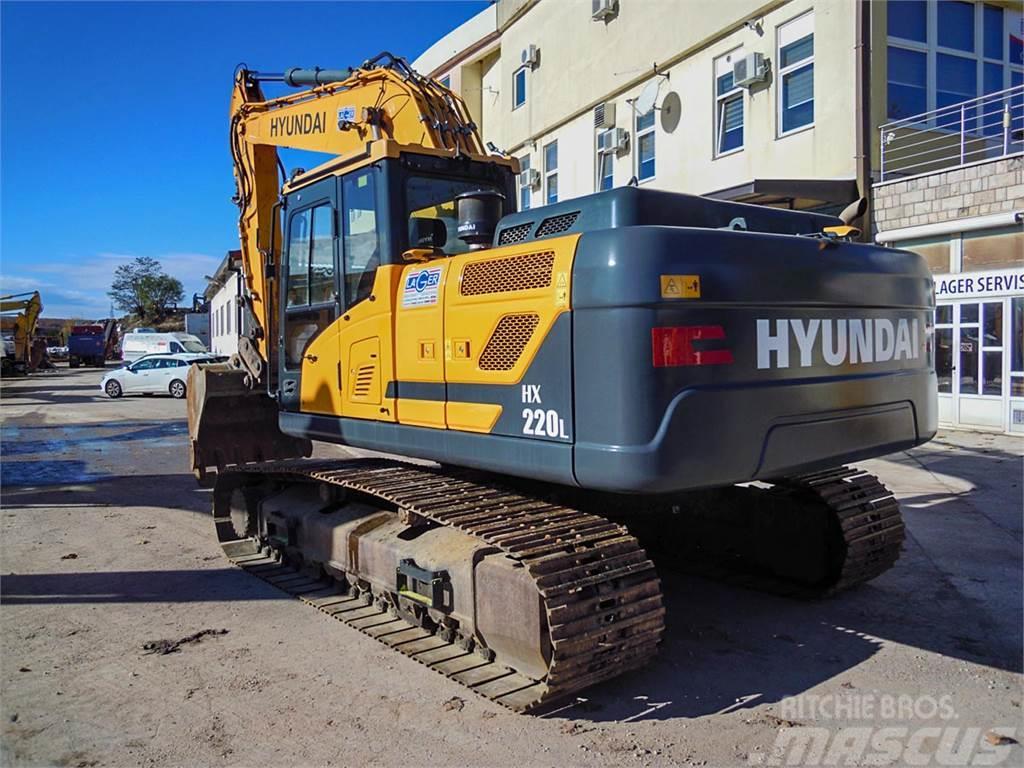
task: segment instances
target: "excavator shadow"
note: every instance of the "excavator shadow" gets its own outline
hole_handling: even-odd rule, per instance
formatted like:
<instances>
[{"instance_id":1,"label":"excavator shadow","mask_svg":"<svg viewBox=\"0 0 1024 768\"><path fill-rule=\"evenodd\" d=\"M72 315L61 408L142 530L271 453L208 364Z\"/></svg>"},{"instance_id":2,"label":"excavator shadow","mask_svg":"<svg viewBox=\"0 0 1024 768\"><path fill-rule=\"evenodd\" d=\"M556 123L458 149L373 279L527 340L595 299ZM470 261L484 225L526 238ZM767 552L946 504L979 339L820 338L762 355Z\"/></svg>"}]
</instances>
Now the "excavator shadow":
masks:
<instances>
[{"instance_id":1,"label":"excavator shadow","mask_svg":"<svg viewBox=\"0 0 1024 768\"><path fill-rule=\"evenodd\" d=\"M1001 583L995 583L992 571L987 571L985 588L1001 595L1010 608L959 590L936 567L933 553L917 541L914 531L933 522L940 512L933 506L932 519L910 518L908 541L897 567L870 583L827 600L801 601L759 593L684 574L661 571L667 613L666 632L657 656L649 666L584 692L577 700L547 710L546 716L589 721L627 721L701 717L775 703L806 692L841 677L844 693L858 693L858 666L867 663L864 676L875 679L865 687L876 686L880 673L874 658L891 646L907 646L971 664L1021 672L1020 570L1004 570ZM961 577L971 580L971 567L966 567ZM944 503L956 505L955 496Z\"/></svg>"},{"instance_id":2,"label":"excavator shadow","mask_svg":"<svg viewBox=\"0 0 1024 768\"><path fill-rule=\"evenodd\" d=\"M209 489L198 487L191 473L130 475L97 474L82 461L28 462L5 462L1 465L4 471L3 508L7 511L19 512L23 509L73 507L105 507L116 508L118 512L126 512L139 507L186 511L206 517L210 517L211 501ZM23 464L34 467L30 476L24 479L8 468ZM34 482L8 483L8 475L14 480L30 480Z\"/></svg>"},{"instance_id":3,"label":"excavator shadow","mask_svg":"<svg viewBox=\"0 0 1024 768\"><path fill-rule=\"evenodd\" d=\"M288 595L253 579L234 567L204 569L17 574L6 575L0 583L0 605L53 605L145 603L149 604L273 600L292 599Z\"/></svg>"},{"instance_id":4,"label":"excavator shadow","mask_svg":"<svg viewBox=\"0 0 1024 768\"><path fill-rule=\"evenodd\" d=\"M849 606L842 606L843 597L827 601L803 602L757 593L686 575L662 573L662 580L667 611L666 632L657 656L646 668L588 690L576 702L564 703L547 712L545 716L601 722L623 722L693 718L735 711L778 702L789 696L801 694L866 661L878 652L885 642L857 628ZM858 591L869 593L875 589L868 585Z\"/></svg>"}]
</instances>

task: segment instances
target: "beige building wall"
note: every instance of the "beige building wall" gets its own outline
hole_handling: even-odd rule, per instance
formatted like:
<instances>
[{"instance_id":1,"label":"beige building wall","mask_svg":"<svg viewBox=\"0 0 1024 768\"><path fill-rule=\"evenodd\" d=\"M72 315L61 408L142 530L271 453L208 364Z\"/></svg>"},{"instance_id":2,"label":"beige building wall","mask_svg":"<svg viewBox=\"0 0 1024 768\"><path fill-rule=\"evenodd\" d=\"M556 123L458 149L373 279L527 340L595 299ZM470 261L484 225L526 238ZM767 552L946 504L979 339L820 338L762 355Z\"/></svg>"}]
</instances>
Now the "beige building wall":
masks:
<instances>
[{"instance_id":1,"label":"beige building wall","mask_svg":"<svg viewBox=\"0 0 1024 768\"><path fill-rule=\"evenodd\" d=\"M558 140L560 199L594 192L597 184L596 135L593 125L593 107L608 100L616 103L616 125L631 133L630 148L614 158L614 186L622 186L636 173L635 113L630 104L652 78L660 81L658 104L672 90L682 101L681 118L673 133L666 133L656 119L656 177L643 183L658 188L702 194L760 179L855 178L855 2L725 0L703 3L674 0L620 0L618 16L604 23L591 20L591 0L542 0L533 3L499 0L496 23L509 16L513 20L500 33L500 48L481 62L473 56L451 68L466 89L461 92L479 119L486 140L520 158L529 154L532 168L542 169L544 145ZM777 26L814 9L815 117L814 126L780 138L778 125ZM772 73L768 83L752 87L744 96L744 150L716 159L714 152L714 59L740 46L744 53L761 52L771 61ZM527 72L527 103L513 110L513 79L520 65L520 52L532 44L540 50L540 64ZM422 69L444 64L422 56L415 64ZM533 193L533 205L542 203L543 187ZM654 75L654 62L667 78Z\"/></svg>"}]
</instances>

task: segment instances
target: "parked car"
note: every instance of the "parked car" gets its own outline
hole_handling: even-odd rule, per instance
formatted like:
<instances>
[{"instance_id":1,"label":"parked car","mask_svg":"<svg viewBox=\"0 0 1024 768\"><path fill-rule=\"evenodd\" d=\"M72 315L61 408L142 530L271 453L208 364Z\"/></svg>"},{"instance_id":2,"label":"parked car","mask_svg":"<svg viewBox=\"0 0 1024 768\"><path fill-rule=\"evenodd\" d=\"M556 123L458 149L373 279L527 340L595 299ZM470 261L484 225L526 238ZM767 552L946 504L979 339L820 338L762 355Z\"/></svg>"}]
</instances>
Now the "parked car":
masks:
<instances>
[{"instance_id":1,"label":"parked car","mask_svg":"<svg viewBox=\"0 0 1024 768\"><path fill-rule=\"evenodd\" d=\"M117 398L125 394L143 394L166 393L176 398L184 398L186 393L186 383L189 366L193 363L208 363L225 361L227 357L196 353L147 355L108 373L102 378L100 389L111 398Z\"/></svg>"},{"instance_id":2,"label":"parked car","mask_svg":"<svg viewBox=\"0 0 1024 768\"><path fill-rule=\"evenodd\" d=\"M127 361L133 361L150 354L199 353L209 354L208 350L198 338L190 334L179 332L158 333L147 330L137 330L125 334L122 343L122 351L123 359Z\"/></svg>"}]
</instances>

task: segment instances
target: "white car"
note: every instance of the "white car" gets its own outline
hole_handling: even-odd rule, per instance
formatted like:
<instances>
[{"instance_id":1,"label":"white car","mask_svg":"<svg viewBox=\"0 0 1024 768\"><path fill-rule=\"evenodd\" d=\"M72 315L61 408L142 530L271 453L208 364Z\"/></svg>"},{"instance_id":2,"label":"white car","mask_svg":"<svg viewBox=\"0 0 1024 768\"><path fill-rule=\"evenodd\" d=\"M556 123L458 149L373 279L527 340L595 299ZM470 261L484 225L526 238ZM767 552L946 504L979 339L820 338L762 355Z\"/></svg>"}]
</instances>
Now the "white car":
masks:
<instances>
[{"instance_id":1,"label":"white car","mask_svg":"<svg viewBox=\"0 0 1024 768\"><path fill-rule=\"evenodd\" d=\"M102 378L100 389L111 398L117 398L125 394L142 394L167 393L176 398L184 398L186 393L186 383L189 367L193 362L220 362L227 358L199 353L183 353L179 354L148 355L108 373Z\"/></svg>"}]
</instances>

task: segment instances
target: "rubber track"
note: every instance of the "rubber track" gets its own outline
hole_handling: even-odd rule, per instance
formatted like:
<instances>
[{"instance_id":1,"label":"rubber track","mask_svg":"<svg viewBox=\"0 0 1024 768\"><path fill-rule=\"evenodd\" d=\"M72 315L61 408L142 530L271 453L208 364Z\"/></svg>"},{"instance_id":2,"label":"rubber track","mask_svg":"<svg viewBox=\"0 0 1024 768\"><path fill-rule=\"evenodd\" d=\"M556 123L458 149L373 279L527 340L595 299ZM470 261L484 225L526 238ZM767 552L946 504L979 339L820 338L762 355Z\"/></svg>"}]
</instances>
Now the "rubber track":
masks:
<instances>
[{"instance_id":1,"label":"rubber track","mask_svg":"<svg viewBox=\"0 0 1024 768\"><path fill-rule=\"evenodd\" d=\"M679 570L750 589L796 598L825 598L857 586L875 578L891 568L898 559L905 536L905 530L898 502L890 491L873 475L858 469L843 466L823 471L784 479L778 482L771 493L792 493L795 507L807 503L805 496L809 494L825 504L835 516L843 537L842 562L833 579L827 583L815 585L797 583L765 572L761 569L745 570L734 563L726 564L714 558L688 559ZM743 530L742 526L728 525L729 513L723 512L722 537L726 538L730 530ZM798 552L790 553L772 553L777 560L800 556ZM740 514L758 514L758 510L747 507Z\"/></svg>"},{"instance_id":2,"label":"rubber track","mask_svg":"<svg viewBox=\"0 0 1024 768\"><path fill-rule=\"evenodd\" d=\"M659 578L649 557L624 527L599 517L473 480L465 473L384 460L305 460L299 459L229 468L219 475L214 492L214 514L218 537L226 556L238 566L492 700L517 711L528 711L645 664L653 657L665 626ZM324 482L376 498L475 537L522 563L534 579L545 605L551 647L548 673L543 680L532 679L503 664L500 658L488 660L399 617L388 608L363 601L262 552L254 539L238 539L229 516L232 491L268 477L286 481Z\"/></svg>"}]
</instances>

